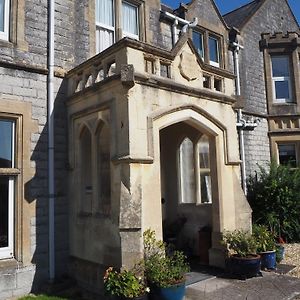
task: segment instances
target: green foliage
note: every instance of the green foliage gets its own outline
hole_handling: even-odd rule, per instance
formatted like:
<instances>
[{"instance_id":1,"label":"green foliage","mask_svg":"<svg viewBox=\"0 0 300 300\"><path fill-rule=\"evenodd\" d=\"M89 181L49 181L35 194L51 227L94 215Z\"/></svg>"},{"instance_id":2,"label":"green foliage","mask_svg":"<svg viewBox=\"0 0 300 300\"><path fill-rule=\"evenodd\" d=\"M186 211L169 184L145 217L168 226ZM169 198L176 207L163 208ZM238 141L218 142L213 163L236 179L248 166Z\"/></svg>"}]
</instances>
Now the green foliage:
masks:
<instances>
[{"instance_id":1,"label":"green foliage","mask_svg":"<svg viewBox=\"0 0 300 300\"><path fill-rule=\"evenodd\" d=\"M144 242L145 264L145 272L148 282L153 285L159 287L169 287L173 285L185 281L185 275L189 270L189 266L187 262L184 254L180 251L175 251L172 253L167 254L168 250L164 242L156 240L155 232L150 230L144 231Z\"/></svg>"},{"instance_id":2,"label":"green foliage","mask_svg":"<svg viewBox=\"0 0 300 300\"><path fill-rule=\"evenodd\" d=\"M104 286L106 293L110 295L128 298L132 298L140 296L145 294L148 290L146 287L143 277L138 277L133 270L124 270L119 272L115 270L110 266L106 271L104 278Z\"/></svg>"},{"instance_id":3,"label":"green foliage","mask_svg":"<svg viewBox=\"0 0 300 300\"><path fill-rule=\"evenodd\" d=\"M248 182L248 200L253 210L253 221L257 224L265 225L278 237L284 236L283 237L290 242L300 242L300 219L299 215L300 207L300 169L295 169L285 166L279 166L274 162L272 162L267 170L261 166L259 173L254 176L250 176Z\"/></svg>"},{"instance_id":4,"label":"green foliage","mask_svg":"<svg viewBox=\"0 0 300 300\"><path fill-rule=\"evenodd\" d=\"M248 255L255 254L257 246L256 245L256 241L254 237L250 232L248 232L241 230L236 230L232 232L228 231L224 232L223 237L223 244L229 248L234 254L236 254L241 257L247 257Z\"/></svg>"},{"instance_id":5,"label":"green foliage","mask_svg":"<svg viewBox=\"0 0 300 300\"><path fill-rule=\"evenodd\" d=\"M67 300L64 298L56 297L52 296L42 295L32 296L34 295L30 295L28 296L23 297L18 299L21 300Z\"/></svg>"},{"instance_id":6,"label":"green foliage","mask_svg":"<svg viewBox=\"0 0 300 300\"><path fill-rule=\"evenodd\" d=\"M260 254L260 252L272 251L276 249L276 246L274 234L268 230L267 226L263 225L254 225L253 228L253 235L256 241L257 246L257 250Z\"/></svg>"}]
</instances>

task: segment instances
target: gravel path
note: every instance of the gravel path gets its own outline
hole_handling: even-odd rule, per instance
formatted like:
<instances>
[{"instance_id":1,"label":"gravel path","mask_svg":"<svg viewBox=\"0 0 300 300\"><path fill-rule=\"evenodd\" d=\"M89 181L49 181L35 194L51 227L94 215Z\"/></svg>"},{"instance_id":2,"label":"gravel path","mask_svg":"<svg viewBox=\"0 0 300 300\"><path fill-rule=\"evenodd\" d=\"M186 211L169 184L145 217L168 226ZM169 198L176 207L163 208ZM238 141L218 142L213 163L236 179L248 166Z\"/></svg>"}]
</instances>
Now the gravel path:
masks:
<instances>
[{"instance_id":1,"label":"gravel path","mask_svg":"<svg viewBox=\"0 0 300 300\"><path fill-rule=\"evenodd\" d=\"M287 244L283 247L285 247L285 257L283 261L281 262L284 264L294 265L297 267L288 273L288 274L294 277L300 278L300 245L299 243L297 244Z\"/></svg>"}]
</instances>

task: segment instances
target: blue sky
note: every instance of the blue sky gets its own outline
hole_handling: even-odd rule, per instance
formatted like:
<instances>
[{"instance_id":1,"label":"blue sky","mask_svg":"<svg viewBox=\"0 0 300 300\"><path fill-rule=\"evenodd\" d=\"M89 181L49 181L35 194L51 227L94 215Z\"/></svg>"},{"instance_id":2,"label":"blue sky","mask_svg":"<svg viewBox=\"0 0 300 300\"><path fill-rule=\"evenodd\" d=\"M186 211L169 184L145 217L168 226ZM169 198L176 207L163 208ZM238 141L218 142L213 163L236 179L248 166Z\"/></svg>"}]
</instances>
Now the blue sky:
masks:
<instances>
[{"instance_id":1,"label":"blue sky","mask_svg":"<svg viewBox=\"0 0 300 300\"><path fill-rule=\"evenodd\" d=\"M224 14L247 3L252 2L248 0L215 0L216 3L220 10L221 14ZM298 21L299 24L300 22L300 3L299 5L300 0L288 0L291 7ZM179 3L181 2L186 3L191 1L177 0L162 0L160 1L172 7L178 7Z\"/></svg>"}]
</instances>

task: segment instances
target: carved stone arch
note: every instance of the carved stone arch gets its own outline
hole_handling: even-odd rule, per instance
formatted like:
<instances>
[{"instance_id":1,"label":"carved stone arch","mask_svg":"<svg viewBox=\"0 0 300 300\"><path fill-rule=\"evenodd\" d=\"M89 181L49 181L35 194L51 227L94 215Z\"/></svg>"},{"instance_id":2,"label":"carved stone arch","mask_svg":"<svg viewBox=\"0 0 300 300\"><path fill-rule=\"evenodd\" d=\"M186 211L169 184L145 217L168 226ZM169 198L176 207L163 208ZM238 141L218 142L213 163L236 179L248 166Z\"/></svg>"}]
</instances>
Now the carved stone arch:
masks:
<instances>
[{"instance_id":1,"label":"carved stone arch","mask_svg":"<svg viewBox=\"0 0 300 300\"><path fill-rule=\"evenodd\" d=\"M78 136L79 140L81 139L82 135L84 132L84 130L88 130L92 137L93 133L93 130L92 130L87 122L82 122L79 126L77 133L77 138Z\"/></svg>"}]
</instances>

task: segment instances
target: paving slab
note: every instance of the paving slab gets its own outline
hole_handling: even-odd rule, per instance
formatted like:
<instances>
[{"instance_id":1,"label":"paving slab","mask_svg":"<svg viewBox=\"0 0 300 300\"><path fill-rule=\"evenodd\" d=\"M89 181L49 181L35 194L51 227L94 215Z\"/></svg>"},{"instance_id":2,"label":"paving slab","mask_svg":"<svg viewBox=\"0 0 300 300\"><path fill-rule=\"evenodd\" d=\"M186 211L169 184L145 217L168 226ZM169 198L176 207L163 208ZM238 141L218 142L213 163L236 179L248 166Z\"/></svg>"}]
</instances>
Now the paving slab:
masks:
<instances>
[{"instance_id":1,"label":"paving slab","mask_svg":"<svg viewBox=\"0 0 300 300\"><path fill-rule=\"evenodd\" d=\"M293 300L300 299L300 279L295 278L287 275L282 275L274 273L262 272L262 277L256 277L245 280L241 280L217 277L212 278L198 282L187 287L185 300Z\"/></svg>"}]
</instances>

